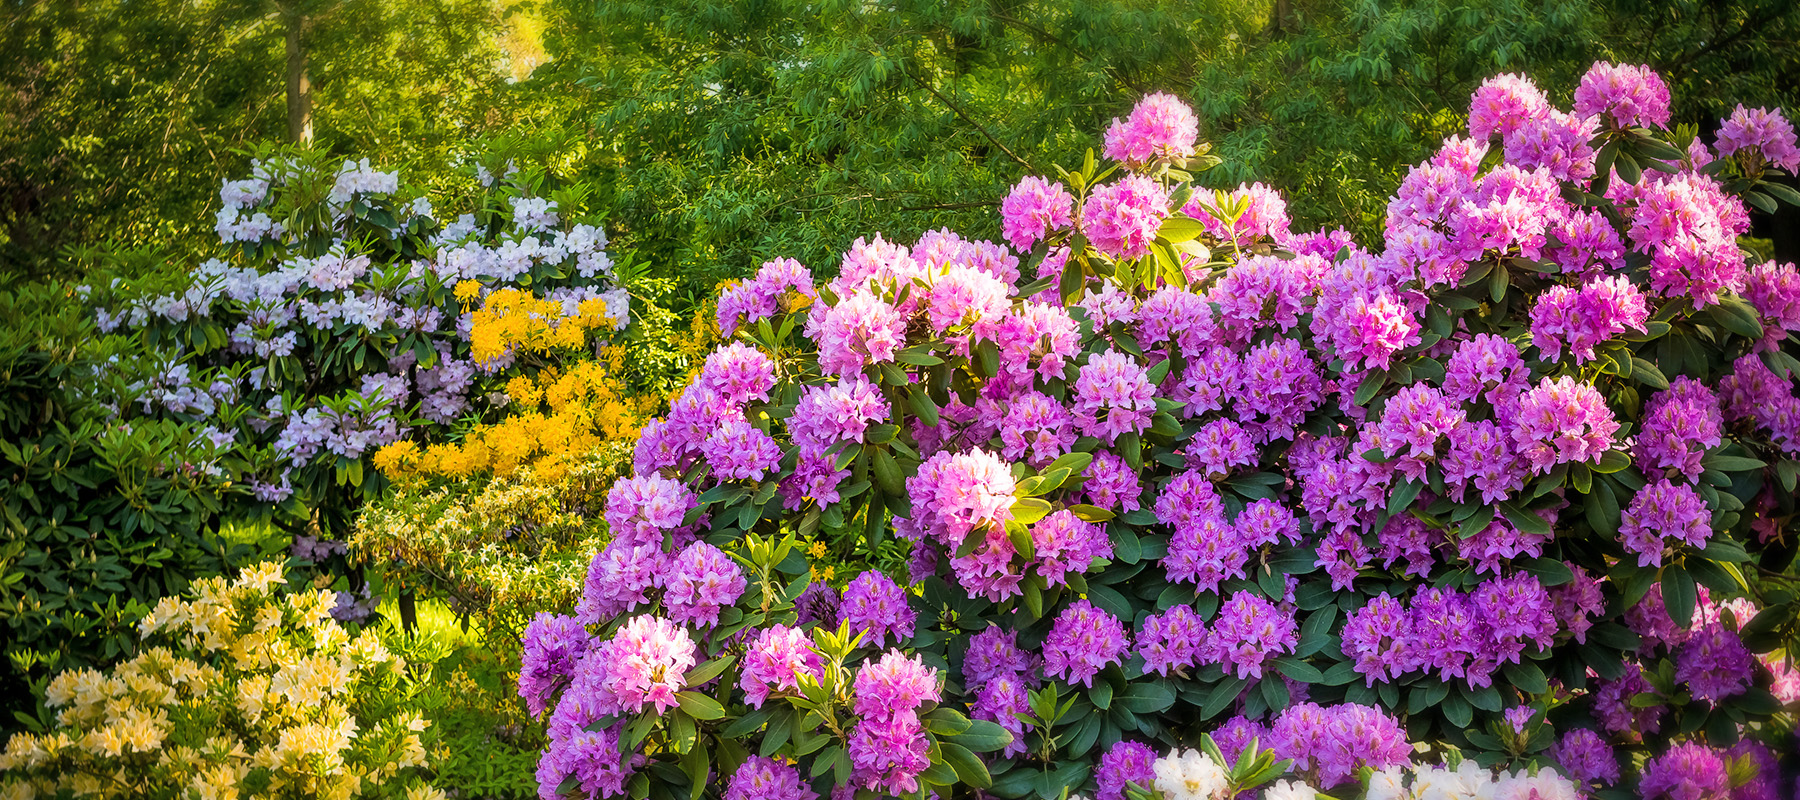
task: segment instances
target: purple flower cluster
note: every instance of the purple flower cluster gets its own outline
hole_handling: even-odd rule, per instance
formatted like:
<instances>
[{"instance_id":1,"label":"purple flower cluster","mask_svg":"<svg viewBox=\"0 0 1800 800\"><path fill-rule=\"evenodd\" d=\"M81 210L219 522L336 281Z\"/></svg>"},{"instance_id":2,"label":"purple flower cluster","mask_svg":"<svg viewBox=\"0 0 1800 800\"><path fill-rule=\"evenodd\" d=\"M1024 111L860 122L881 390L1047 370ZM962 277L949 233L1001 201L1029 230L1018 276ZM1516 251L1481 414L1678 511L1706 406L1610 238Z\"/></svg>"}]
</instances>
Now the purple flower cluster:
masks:
<instances>
[{"instance_id":1,"label":"purple flower cluster","mask_svg":"<svg viewBox=\"0 0 1800 800\"><path fill-rule=\"evenodd\" d=\"M1316 776L1315 785L1323 787L1335 786L1349 779L1364 765L1377 770L1409 764L1412 749L1399 722L1377 708L1351 703L1325 707L1305 701L1289 707L1275 717L1264 745L1274 750L1277 758L1293 759L1295 771Z\"/></svg>"},{"instance_id":2,"label":"purple flower cluster","mask_svg":"<svg viewBox=\"0 0 1800 800\"><path fill-rule=\"evenodd\" d=\"M894 644L902 644L912 638L917 614L908 605L905 591L883 572L868 571L859 575L845 587L842 600L837 610L841 620L849 625L851 631L864 633L863 646L882 647L891 639Z\"/></svg>"},{"instance_id":3,"label":"purple flower cluster","mask_svg":"<svg viewBox=\"0 0 1800 800\"><path fill-rule=\"evenodd\" d=\"M719 614L723 609L736 603L746 587L746 581L742 567L718 548L705 542L693 542L673 559L673 572L666 578L664 604L672 621L708 628L717 626Z\"/></svg>"},{"instance_id":4,"label":"purple flower cluster","mask_svg":"<svg viewBox=\"0 0 1800 800\"><path fill-rule=\"evenodd\" d=\"M1153 400L1154 390L1144 366L1125 353L1110 350L1093 356L1081 368L1075 384L1074 414L1079 432L1113 443L1121 435L1128 433L1142 433L1149 428L1150 419L1156 408Z\"/></svg>"},{"instance_id":5,"label":"purple flower cluster","mask_svg":"<svg viewBox=\"0 0 1800 800\"><path fill-rule=\"evenodd\" d=\"M1153 786L1155 779L1154 763L1157 757L1155 752L1149 745L1122 739L1114 744L1100 757L1096 777L1098 788L1095 800L1125 800L1127 787L1134 783L1140 788L1148 789Z\"/></svg>"},{"instance_id":6,"label":"purple flower cluster","mask_svg":"<svg viewBox=\"0 0 1800 800\"><path fill-rule=\"evenodd\" d=\"M1794 383L1773 373L1759 356L1750 353L1734 362L1734 370L1717 385L1724 404L1724 417L1727 422L1750 421L1767 434L1772 442L1789 458L1800 458L1800 398L1793 393Z\"/></svg>"},{"instance_id":7,"label":"purple flower cluster","mask_svg":"<svg viewBox=\"0 0 1800 800\"><path fill-rule=\"evenodd\" d=\"M1665 553L1672 544L1679 542L1698 549L1704 548L1712 533L1712 513L1701 496L1691 487L1664 479L1650 484L1636 494L1623 513L1620 537L1626 551L1637 554L1638 566L1661 566Z\"/></svg>"},{"instance_id":8,"label":"purple flower cluster","mask_svg":"<svg viewBox=\"0 0 1800 800\"><path fill-rule=\"evenodd\" d=\"M1084 574L1096 558L1112 558L1113 552L1111 542L1103 526L1082 520L1069 510L1064 509L1055 512L1029 527L1038 572L1050 586L1065 585L1069 574Z\"/></svg>"},{"instance_id":9,"label":"purple flower cluster","mask_svg":"<svg viewBox=\"0 0 1800 800\"><path fill-rule=\"evenodd\" d=\"M1781 168L1792 174L1800 170L1800 147L1796 147L1796 134L1792 125L1779 110L1747 109L1740 103L1728 118L1723 121L1718 133L1717 150L1722 157L1741 153L1752 154L1763 162Z\"/></svg>"},{"instance_id":10,"label":"purple flower cluster","mask_svg":"<svg viewBox=\"0 0 1800 800\"><path fill-rule=\"evenodd\" d=\"M801 263L789 258L781 258L764 263L752 279L732 286L721 292L718 301L716 318L723 336L729 337L742 325L753 323L787 310L785 299L792 295L811 299L816 294L811 273Z\"/></svg>"},{"instance_id":11,"label":"purple flower cluster","mask_svg":"<svg viewBox=\"0 0 1800 800\"><path fill-rule=\"evenodd\" d=\"M1083 599L1072 603L1060 612L1046 638L1043 650L1045 673L1069 683L1092 687L1094 677L1107 665L1121 663L1129 645L1126 629L1118 618Z\"/></svg>"},{"instance_id":12,"label":"purple flower cluster","mask_svg":"<svg viewBox=\"0 0 1800 800\"><path fill-rule=\"evenodd\" d=\"M1169 198L1166 188L1150 177L1132 174L1113 183L1095 187L1082 205L1080 219L1080 229L1100 253L1116 259L1137 258L1149 253L1149 247L1164 219L1169 216Z\"/></svg>"},{"instance_id":13,"label":"purple flower cluster","mask_svg":"<svg viewBox=\"0 0 1800 800\"><path fill-rule=\"evenodd\" d=\"M1342 635L1344 651L1368 685L1390 682L1416 669L1436 674L1439 680L1463 679L1472 687L1488 686L1502 663L1519 663L1529 644L1540 649L1550 647L1559 628L1556 606L1549 592L1530 574L1519 573L1486 580L1470 594L1446 588L1427 588L1412 598L1409 607L1384 592L1347 616Z\"/></svg>"},{"instance_id":14,"label":"purple flower cluster","mask_svg":"<svg viewBox=\"0 0 1800 800\"><path fill-rule=\"evenodd\" d=\"M1293 652L1298 644L1298 626L1291 610L1282 608L1267 599L1248 591L1233 592L1222 604L1218 616L1200 648L1201 661L1223 666L1227 673L1246 680L1262 678L1264 667L1282 654Z\"/></svg>"},{"instance_id":15,"label":"purple flower cluster","mask_svg":"<svg viewBox=\"0 0 1800 800\"><path fill-rule=\"evenodd\" d=\"M1608 62L1596 62L1583 77L1574 93L1574 112L1581 116L1610 116L1610 124L1619 128L1663 126L1669 121L1671 97L1668 87L1656 72L1647 66L1615 65Z\"/></svg>"},{"instance_id":16,"label":"purple flower cluster","mask_svg":"<svg viewBox=\"0 0 1800 800\"><path fill-rule=\"evenodd\" d=\"M818 800L818 794L804 783L799 772L793 765L771 758L754 755L748 758L732 776L725 789L724 800Z\"/></svg>"},{"instance_id":17,"label":"purple flower cluster","mask_svg":"<svg viewBox=\"0 0 1800 800\"><path fill-rule=\"evenodd\" d=\"M1644 295L1623 275L1592 279L1578 290L1565 285L1552 286L1543 293L1531 313L1533 343L1551 360L1558 359L1564 346L1568 348L1579 364L1596 359L1595 347L1629 330L1644 332L1649 313Z\"/></svg>"},{"instance_id":18,"label":"purple flower cluster","mask_svg":"<svg viewBox=\"0 0 1800 800\"><path fill-rule=\"evenodd\" d=\"M1558 379L1545 378L1519 397L1511 436L1518 451L1536 473L1548 472L1554 466L1565 463L1595 463L1614 446L1613 436L1621 425L1601 394L1592 386L1566 376Z\"/></svg>"},{"instance_id":19,"label":"purple flower cluster","mask_svg":"<svg viewBox=\"0 0 1800 800\"><path fill-rule=\"evenodd\" d=\"M1666 797L1670 800L1729 800L1733 797L1731 779L1728 767L1722 753L1697 742L1688 742L1675 745L1665 752L1648 760L1643 767L1637 793L1645 800L1659 800Z\"/></svg>"},{"instance_id":20,"label":"purple flower cluster","mask_svg":"<svg viewBox=\"0 0 1800 800\"><path fill-rule=\"evenodd\" d=\"M777 624L758 632L745 651L740 679L746 702L759 709L772 693L798 692L800 674L816 676L823 665L806 630Z\"/></svg>"},{"instance_id":21,"label":"purple flower cluster","mask_svg":"<svg viewBox=\"0 0 1800 800\"><path fill-rule=\"evenodd\" d=\"M1702 460L1708 450L1722 442L1723 412L1718 396L1703 384L1685 375L1671 381L1670 388L1651 396L1645 407L1634 451L1637 464L1648 475L1658 475L1672 471L1692 481L1698 479L1704 470Z\"/></svg>"},{"instance_id":22,"label":"purple flower cluster","mask_svg":"<svg viewBox=\"0 0 1800 800\"><path fill-rule=\"evenodd\" d=\"M527 627L522 639L521 664L517 692L524 699L531 714L537 717L552 706L552 698L573 676L577 666L591 645L590 636L580 621L574 617L554 615L547 612L539 612Z\"/></svg>"}]
</instances>

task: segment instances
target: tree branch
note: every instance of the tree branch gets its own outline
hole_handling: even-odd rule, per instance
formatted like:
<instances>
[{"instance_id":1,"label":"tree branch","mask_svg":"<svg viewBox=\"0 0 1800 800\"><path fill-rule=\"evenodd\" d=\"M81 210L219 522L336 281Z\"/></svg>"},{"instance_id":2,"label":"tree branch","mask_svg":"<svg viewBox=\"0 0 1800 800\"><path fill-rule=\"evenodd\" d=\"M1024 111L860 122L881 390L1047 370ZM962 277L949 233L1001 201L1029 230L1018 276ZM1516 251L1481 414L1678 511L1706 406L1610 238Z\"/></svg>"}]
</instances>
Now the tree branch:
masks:
<instances>
[{"instance_id":1,"label":"tree branch","mask_svg":"<svg viewBox=\"0 0 1800 800\"><path fill-rule=\"evenodd\" d=\"M908 68L905 73L916 83L930 93L962 119L973 127L1007 156L1030 171L1035 172L1035 168L1027 161L1016 154L996 138L981 124L967 115L956 103L941 93L932 85L924 80Z\"/></svg>"}]
</instances>

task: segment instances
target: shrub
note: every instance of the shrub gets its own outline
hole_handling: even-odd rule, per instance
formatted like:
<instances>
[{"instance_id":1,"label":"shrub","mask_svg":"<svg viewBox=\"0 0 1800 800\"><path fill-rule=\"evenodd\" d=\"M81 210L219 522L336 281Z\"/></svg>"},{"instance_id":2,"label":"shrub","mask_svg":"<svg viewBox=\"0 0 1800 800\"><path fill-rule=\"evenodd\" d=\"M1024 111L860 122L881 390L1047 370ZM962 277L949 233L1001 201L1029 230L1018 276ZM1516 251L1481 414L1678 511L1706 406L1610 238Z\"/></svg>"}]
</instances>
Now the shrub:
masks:
<instances>
[{"instance_id":1,"label":"shrub","mask_svg":"<svg viewBox=\"0 0 1800 800\"><path fill-rule=\"evenodd\" d=\"M401 478L388 496L365 507L348 542L351 560L377 570L390 583L444 599L459 616L480 624L492 652L516 658L518 637L527 622L539 611L569 612L580 595L591 553L605 542L603 526L596 523L607 490L630 456L629 446L615 442L591 451L567 454L553 477L527 466L510 475L429 480Z\"/></svg>"},{"instance_id":2,"label":"shrub","mask_svg":"<svg viewBox=\"0 0 1800 800\"><path fill-rule=\"evenodd\" d=\"M1379 248L1334 231L1290 232L1281 196L1262 185L1197 194L1185 166L1206 164L1186 108L1152 97L1106 134L1108 161L1022 183L1000 208L1013 250L938 230L908 248L878 237L855 242L835 279L818 285L802 265L778 260L720 298L720 328L732 337L638 442L633 474L610 489L605 515L613 539L594 559L575 614L539 617L526 631L520 693L549 719L541 795L700 797L717 781L733 799L776 785L780 797L964 794L1051 798L1096 789L1104 799L1150 781L1166 796L1220 798L1287 772L1326 790L1376 770L1394 797L1416 741L1431 762L1469 754L1469 769L1554 769L1588 789L1721 798L1734 785L1776 780L1770 750L1794 724L1794 489L1800 451L1795 267L1751 263L1739 242L1750 213L1792 193L1767 180L1795 169L1792 130L1775 115L1728 120L1716 150L1687 130L1665 131L1667 94L1653 72L1599 64L1564 113L1522 76L1497 76L1474 94L1468 130L1412 171L1395 194ZM894 539L912 551L906 571L864 570L840 590L813 580L812 552L856 562Z\"/></svg>"},{"instance_id":3,"label":"shrub","mask_svg":"<svg viewBox=\"0 0 1800 800\"><path fill-rule=\"evenodd\" d=\"M57 713L54 727L41 733L15 733L0 758L6 796L174 797L258 795L312 797L404 797L410 800L445 797L421 779L428 766L423 732L430 726L410 701L418 676L370 629L353 637L330 616L337 598L325 591L278 591L285 582L280 565L265 563L246 568L233 580L213 576L197 582L187 598L164 597L138 627L140 652L107 671L84 669L65 671L50 681L43 699Z\"/></svg>"},{"instance_id":4,"label":"shrub","mask_svg":"<svg viewBox=\"0 0 1800 800\"><path fill-rule=\"evenodd\" d=\"M295 556L342 571L342 539L362 501L379 495L386 483L367 469L379 447L403 439L445 441L496 415L509 368L540 350L586 349L628 323L629 295L611 281L614 269L605 234L582 210L586 187L552 185L541 171L494 159L472 165L463 184L429 193L363 161L334 163L322 153L270 150L261 154L251 177L223 183L217 224L219 255L193 269L133 264L139 253L112 258L90 293L101 331L140 344L148 355L110 367L133 380L131 393L106 398L126 420L177 419L214 452L204 463L232 480L231 516L272 521L295 538ZM374 604L346 593L340 615L360 619ZM565 420L564 435L597 437L596 420ZM555 317L517 325L550 307ZM501 320L502 306L517 313Z\"/></svg>"},{"instance_id":5,"label":"shrub","mask_svg":"<svg viewBox=\"0 0 1800 800\"><path fill-rule=\"evenodd\" d=\"M95 329L69 287L30 286L0 293L0 575L0 616L9 666L0 678L0 730L16 727L15 713L32 719L32 682L45 680L49 671L98 666L131 652L130 624L161 597L183 591L192 579L220 572L250 556L247 548L220 536L220 513L231 491L227 477L205 468L214 457L211 447L176 420L143 420L126 425L89 397L103 356L87 348Z\"/></svg>"}]
</instances>

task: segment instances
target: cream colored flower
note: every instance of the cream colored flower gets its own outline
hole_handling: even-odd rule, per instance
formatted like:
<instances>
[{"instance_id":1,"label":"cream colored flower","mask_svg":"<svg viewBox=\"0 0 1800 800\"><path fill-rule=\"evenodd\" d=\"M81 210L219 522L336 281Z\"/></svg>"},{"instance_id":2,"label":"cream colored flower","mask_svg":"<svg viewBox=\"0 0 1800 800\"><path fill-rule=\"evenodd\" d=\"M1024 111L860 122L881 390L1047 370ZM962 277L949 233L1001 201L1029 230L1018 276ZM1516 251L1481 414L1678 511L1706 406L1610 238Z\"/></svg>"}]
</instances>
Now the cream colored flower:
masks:
<instances>
[{"instance_id":1,"label":"cream colored flower","mask_svg":"<svg viewBox=\"0 0 1800 800\"><path fill-rule=\"evenodd\" d=\"M405 796L406 800L446 800L446 794L436 787L425 784L419 784L408 788Z\"/></svg>"}]
</instances>

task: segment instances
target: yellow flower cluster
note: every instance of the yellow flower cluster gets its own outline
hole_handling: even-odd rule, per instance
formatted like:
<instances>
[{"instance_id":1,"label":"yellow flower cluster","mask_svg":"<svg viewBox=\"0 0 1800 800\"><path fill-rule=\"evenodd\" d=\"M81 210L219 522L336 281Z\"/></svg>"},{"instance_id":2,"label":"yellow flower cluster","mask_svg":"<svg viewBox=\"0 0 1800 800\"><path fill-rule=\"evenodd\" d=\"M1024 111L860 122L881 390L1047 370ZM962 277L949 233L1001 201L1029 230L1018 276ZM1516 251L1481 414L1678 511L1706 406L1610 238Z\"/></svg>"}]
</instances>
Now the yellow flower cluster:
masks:
<instances>
[{"instance_id":1,"label":"yellow flower cluster","mask_svg":"<svg viewBox=\"0 0 1800 800\"><path fill-rule=\"evenodd\" d=\"M173 797L226 800L252 796L325 798L390 797L439 800L443 793L422 784L418 774L427 766L421 734L429 723L402 703L405 665L369 630L353 638L329 616L335 598L327 591L280 592L285 581L277 565L265 563L245 569L235 581L216 576L197 583L188 599L165 597L139 625L140 653L106 672L83 668L59 673L45 688L45 705L56 711L55 726L45 734L16 733L0 753L0 799L29 800L68 793L80 798Z\"/></svg>"},{"instance_id":2,"label":"yellow flower cluster","mask_svg":"<svg viewBox=\"0 0 1800 800\"><path fill-rule=\"evenodd\" d=\"M608 316L605 301L595 297L581 302L574 315L565 315L563 301L539 298L528 292L510 288L495 291L488 296L483 306L472 314L471 353L475 361L489 361L510 352L534 353L579 350L585 347L587 330L603 326L612 327L617 322ZM455 290L459 300L464 298L464 286L460 283Z\"/></svg>"},{"instance_id":3,"label":"yellow flower cluster","mask_svg":"<svg viewBox=\"0 0 1800 800\"><path fill-rule=\"evenodd\" d=\"M515 412L500 421L475 428L459 443L437 443L422 448L416 443L404 440L384 447L374 455L374 465L391 478L411 476L469 476L487 473L506 475L530 464L544 480L555 480L568 466L570 460L609 441L635 439L638 431L661 404L656 396L630 397L622 392L623 382L614 377L622 359L622 348L608 348L605 361L582 361L566 369L546 368L535 377L517 376L505 388Z\"/></svg>"}]
</instances>

